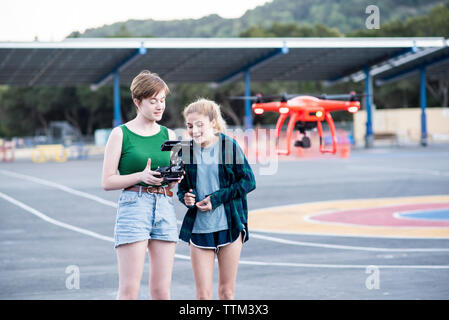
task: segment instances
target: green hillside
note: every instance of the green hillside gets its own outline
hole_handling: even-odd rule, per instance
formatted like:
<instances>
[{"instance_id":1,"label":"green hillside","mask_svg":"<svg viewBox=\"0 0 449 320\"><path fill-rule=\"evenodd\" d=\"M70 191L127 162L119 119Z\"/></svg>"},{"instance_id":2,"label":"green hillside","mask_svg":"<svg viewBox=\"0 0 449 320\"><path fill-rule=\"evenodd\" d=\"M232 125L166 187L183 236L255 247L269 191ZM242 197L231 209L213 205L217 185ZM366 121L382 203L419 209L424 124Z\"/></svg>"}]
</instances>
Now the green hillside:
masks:
<instances>
[{"instance_id":1,"label":"green hillside","mask_svg":"<svg viewBox=\"0 0 449 320\"><path fill-rule=\"evenodd\" d=\"M146 20L131 20L119 22L98 28L88 29L83 33L73 32L69 37L111 37L115 36L128 37L238 37L244 31L251 27L258 26L266 28L275 23L285 24L290 23L313 26L319 24L335 29L344 34L365 28L365 21L368 15L364 12L367 6L374 4L379 7L381 25L393 20L403 20L415 16L425 14L434 6L445 1L437 0L380 0L376 1L365 0L274 0L263 5L247 11L242 17L235 19L225 19L217 15L211 15L198 19L190 19L166 21Z\"/></svg>"}]
</instances>

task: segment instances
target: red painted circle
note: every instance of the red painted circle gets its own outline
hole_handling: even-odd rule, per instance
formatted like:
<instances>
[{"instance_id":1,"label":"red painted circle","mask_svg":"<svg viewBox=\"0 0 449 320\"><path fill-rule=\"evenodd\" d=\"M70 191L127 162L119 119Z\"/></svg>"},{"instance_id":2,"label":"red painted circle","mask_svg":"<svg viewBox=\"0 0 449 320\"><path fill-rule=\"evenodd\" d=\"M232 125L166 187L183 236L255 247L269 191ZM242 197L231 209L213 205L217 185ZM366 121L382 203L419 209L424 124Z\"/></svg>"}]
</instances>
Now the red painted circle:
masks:
<instances>
[{"instance_id":1,"label":"red painted circle","mask_svg":"<svg viewBox=\"0 0 449 320\"><path fill-rule=\"evenodd\" d=\"M449 209L449 203L426 203L422 204L415 204L381 207L376 207L364 209L336 211L324 214L320 214L309 217L310 220L315 221L357 225L366 226L377 226L400 227L449 227L449 221L435 221L422 219L399 217L400 213L410 212L418 210L422 210Z\"/></svg>"}]
</instances>

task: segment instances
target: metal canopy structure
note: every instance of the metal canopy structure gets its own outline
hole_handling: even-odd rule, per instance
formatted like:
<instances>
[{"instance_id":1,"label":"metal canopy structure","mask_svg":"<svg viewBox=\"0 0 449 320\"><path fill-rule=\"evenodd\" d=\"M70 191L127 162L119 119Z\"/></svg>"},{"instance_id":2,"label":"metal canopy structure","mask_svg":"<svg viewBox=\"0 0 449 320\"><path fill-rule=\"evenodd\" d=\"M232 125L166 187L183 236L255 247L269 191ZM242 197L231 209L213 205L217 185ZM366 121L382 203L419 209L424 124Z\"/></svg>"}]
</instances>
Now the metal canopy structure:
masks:
<instances>
[{"instance_id":1,"label":"metal canopy structure","mask_svg":"<svg viewBox=\"0 0 449 320\"><path fill-rule=\"evenodd\" d=\"M99 84L111 82L113 72L120 70L120 84L128 85L134 76L144 68L156 72L168 82L213 82L220 83L242 75L246 69L251 68L251 81L294 80L329 80L349 74L415 48L436 48L444 45L444 38L122 38L118 39L104 38L77 38L56 42L0 42L0 84L19 85L60 85Z\"/></svg>"},{"instance_id":2,"label":"metal canopy structure","mask_svg":"<svg viewBox=\"0 0 449 320\"><path fill-rule=\"evenodd\" d=\"M375 76L376 84L381 85L391 81L398 80L402 78L409 78L414 76L418 76L419 72L422 68L426 69L428 74L427 78L431 80L444 79L449 78L449 40L447 40L447 45L442 48L432 48L426 49L419 53L413 55L408 59L399 60L387 70L380 72Z\"/></svg>"},{"instance_id":3,"label":"metal canopy structure","mask_svg":"<svg viewBox=\"0 0 449 320\"><path fill-rule=\"evenodd\" d=\"M449 70L449 40L445 40L445 45L441 47L425 48L418 48L414 50L385 61L382 61L380 64L371 66L371 75L375 80L376 85L382 85L391 81L395 81L404 78L417 77L421 68L426 68L429 72L428 79L433 80L444 78L444 79L448 78ZM365 74L362 70L355 73L336 80L351 80L357 82L365 79Z\"/></svg>"},{"instance_id":4,"label":"metal canopy structure","mask_svg":"<svg viewBox=\"0 0 449 320\"><path fill-rule=\"evenodd\" d=\"M421 145L427 145L427 122L426 118L427 98L426 86L427 80L449 79L449 40L446 40L446 45L441 48L432 48L424 49L419 53L413 54L409 57L403 59L399 59L396 63L389 68L377 72L376 83L380 85L403 78L408 78L419 75L420 85L421 128Z\"/></svg>"},{"instance_id":5,"label":"metal canopy structure","mask_svg":"<svg viewBox=\"0 0 449 320\"><path fill-rule=\"evenodd\" d=\"M449 40L445 40L445 44L441 47L427 48L417 48L412 51L392 58L373 66L368 70L363 70L337 80L346 80L360 81L364 79L368 83L374 78L376 85L383 85L390 82L415 77L419 78L420 85L421 129L421 145L427 145L427 126L426 115L427 99L426 84L428 80L449 79ZM369 120L367 124L367 132L371 125ZM371 116L368 111L368 119Z\"/></svg>"},{"instance_id":6,"label":"metal canopy structure","mask_svg":"<svg viewBox=\"0 0 449 320\"><path fill-rule=\"evenodd\" d=\"M0 85L33 86L49 85L68 86L87 84L94 89L109 83L114 84L114 126L121 123L119 88L121 84L128 86L135 75L145 68L159 74L168 83L187 82L210 82L218 85L243 78L245 82L245 94L250 95L250 81L264 81L283 80L290 81L313 80L324 80L332 82L360 72L366 77L366 92L369 98L365 105L368 117L367 126L367 145L372 139L371 117L372 67L405 56L424 51L431 53L442 50L445 55L447 43L444 38L100 38L78 38L55 42L0 42ZM250 102L246 101L245 128L252 127Z\"/></svg>"}]
</instances>

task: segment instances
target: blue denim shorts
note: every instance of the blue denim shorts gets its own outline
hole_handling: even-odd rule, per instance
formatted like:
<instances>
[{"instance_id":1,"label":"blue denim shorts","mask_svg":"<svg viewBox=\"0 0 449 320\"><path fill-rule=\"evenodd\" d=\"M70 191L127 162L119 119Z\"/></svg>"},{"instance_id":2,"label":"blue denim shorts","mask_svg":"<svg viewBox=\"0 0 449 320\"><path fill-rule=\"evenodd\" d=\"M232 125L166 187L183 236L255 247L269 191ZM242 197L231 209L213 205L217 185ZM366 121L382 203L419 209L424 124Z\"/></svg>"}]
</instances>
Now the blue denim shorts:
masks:
<instances>
[{"instance_id":1,"label":"blue denim shorts","mask_svg":"<svg viewBox=\"0 0 449 320\"><path fill-rule=\"evenodd\" d=\"M172 198L163 194L149 193L142 187L141 192L131 191L122 191L118 204L116 221L114 233L115 235L115 249L120 245L124 244L153 239L178 242L177 220Z\"/></svg>"}]
</instances>

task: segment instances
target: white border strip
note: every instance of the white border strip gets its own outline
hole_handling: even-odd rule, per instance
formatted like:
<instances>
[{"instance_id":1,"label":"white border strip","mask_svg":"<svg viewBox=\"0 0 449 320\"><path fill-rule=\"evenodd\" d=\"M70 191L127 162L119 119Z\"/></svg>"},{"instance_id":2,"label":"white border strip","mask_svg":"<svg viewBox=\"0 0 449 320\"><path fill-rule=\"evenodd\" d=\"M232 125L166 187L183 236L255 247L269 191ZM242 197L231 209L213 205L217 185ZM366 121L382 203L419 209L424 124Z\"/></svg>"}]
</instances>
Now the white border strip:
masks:
<instances>
[{"instance_id":1,"label":"white border strip","mask_svg":"<svg viewBox=\"0 0 449 320\"><path fill-rule=\"evenodd\" d=\"M383 37L379 38L363 37L346 38L330 37L325 38L107 38L70 38L63 41L55 42L41 42L37 41L21 42L0 42L0 48L13 48L36 49L42 48L57 49L133 49L137 49L142 46L149 49L165 49L169 48L178 49L192 49L205 48L218 49L241 48L255 49L260 48L281 48L285 46L292 49L299 48L383 48L444 47L446 44L444 37Z\"/></svg>"}]
</instances>

